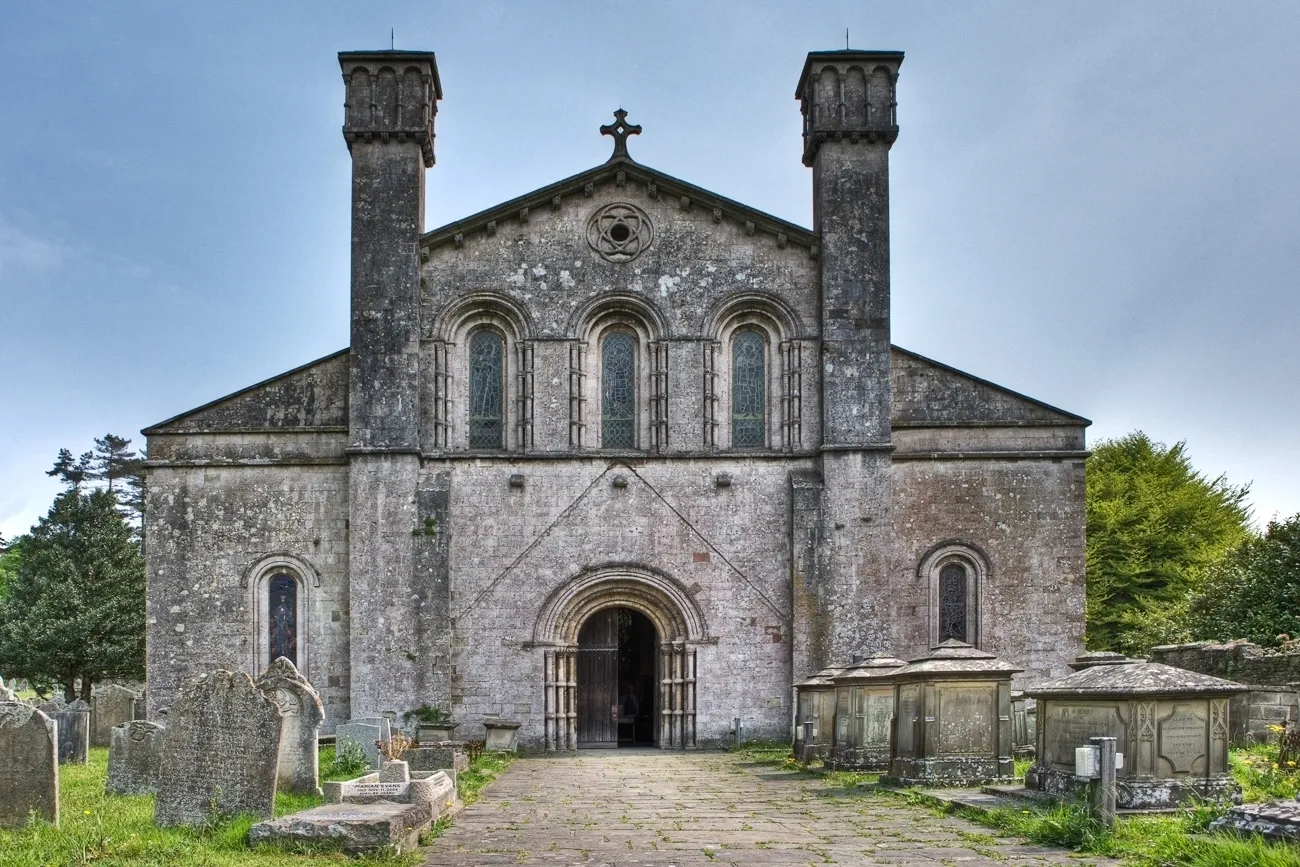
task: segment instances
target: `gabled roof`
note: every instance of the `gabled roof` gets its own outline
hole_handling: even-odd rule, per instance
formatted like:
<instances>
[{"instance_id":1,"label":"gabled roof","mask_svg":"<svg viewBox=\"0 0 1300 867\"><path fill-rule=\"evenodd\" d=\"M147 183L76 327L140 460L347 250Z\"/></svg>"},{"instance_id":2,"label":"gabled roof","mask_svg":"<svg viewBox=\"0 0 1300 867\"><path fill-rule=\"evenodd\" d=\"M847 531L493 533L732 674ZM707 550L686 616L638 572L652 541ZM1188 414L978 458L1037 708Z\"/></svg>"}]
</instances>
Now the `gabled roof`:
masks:
<instances>
[{"instance_id":1,"label":"gabled roof","mask_svg":"<svg viewBox=\"0 0 1300 867\"><path fill-rule=\"evenodd\" d=\"M488 232L488 223L499 223L510 219L527 220L528 213L555 206L557 201L569 196L586 195L598 185L609 183L635 183L649 186L652 196L677 200L681 206L712 211L716 219L726 218L744 225L747 231L764 233L808 249L811 255L819 255L819 236L806 228L779 218L623 157L614 157L605 163L485 210L430 231L421 237L420 246L424 251L450 243L461 243L475 232Z\"/></svg>"},{"instance_id":2,"label":"gabled roof","mask_svg":"<svg viewBox=\"0 0 1300 867\"><path fill-rule=\"evenodd\" d=\"M929 358L894 345L892 351L893 423L895 427L959 424L1066 425L1089 426L1090 420Z\"/></svg>"},{"instance_id":3,"label":"gabled roof","mask_svg":"<svg viewBox=\"0 0 1300 867\"><path fill-rule=\"evenodd\" d=\"M348 389L347 378L349 349L344 349L249 386L143 429L142 435L212 431L343 428L348 424L347 401Z\"/></svg>"}]
</instances>

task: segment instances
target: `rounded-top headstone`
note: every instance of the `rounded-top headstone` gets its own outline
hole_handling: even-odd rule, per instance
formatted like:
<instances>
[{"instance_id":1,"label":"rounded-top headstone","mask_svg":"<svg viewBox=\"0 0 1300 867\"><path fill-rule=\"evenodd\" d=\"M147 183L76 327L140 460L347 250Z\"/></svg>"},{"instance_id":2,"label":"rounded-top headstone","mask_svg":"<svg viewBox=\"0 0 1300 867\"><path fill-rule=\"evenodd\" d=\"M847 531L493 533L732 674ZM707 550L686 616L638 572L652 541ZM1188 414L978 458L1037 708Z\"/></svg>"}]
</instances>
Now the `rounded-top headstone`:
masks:
<instances>
[{"instance_id":1,"label":"rounded-top headstone","mask_svg":"<svg viewBox=\"0 0 1300 867\"><path fill-rule=\"evenodd\" d=\"M59 824L59 784L56 725L53 719L31 705L18 701L0 701L0 825L25 826L31 813L48 822Z\"/></svg>"},{"instance_id":2,"label":"rounded-top headstone","mask_svg":"<svg viewBox=\"0 0 1300 867\"><path fill-rule=\"evenodd\" d=\"M257 688L274 701L280 709L282 724L278 759L277 784L279 790L310 794L320 794L318 736L324 720L323 705L316 691L291 661L283 656L272 662L256 682Z\"/></svg>"}]
</instances>

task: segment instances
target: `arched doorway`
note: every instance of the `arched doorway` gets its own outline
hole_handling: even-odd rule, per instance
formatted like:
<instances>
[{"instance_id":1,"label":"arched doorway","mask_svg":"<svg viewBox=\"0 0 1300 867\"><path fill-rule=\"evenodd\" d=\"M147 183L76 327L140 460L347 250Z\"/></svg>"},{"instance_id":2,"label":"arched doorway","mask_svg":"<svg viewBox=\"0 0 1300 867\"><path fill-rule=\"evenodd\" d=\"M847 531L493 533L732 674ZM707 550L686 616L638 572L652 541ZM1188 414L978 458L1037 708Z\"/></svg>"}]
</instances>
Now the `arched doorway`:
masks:
<instances>
[{"instance_id":1,"label":"arched doorway","mask_svg":"<svg viewBox=\"0 0 1300 867\"><path fill-rule=\"evenodd\" d=\"M581 746L618 745L620 711L620 686L640 682L636 732L623 727L623 738L667 749L690 749L696 747L697 648L712 642L703 615L689 590L663 572L634 564L609 564L581 571L553 591L541 608L534 629L534 646L543 650L543 677L545 748L549 751L569 751ZM591 655L591 665L604 664L609 674L579 674L579 657ZM595 726L601 714L612 731L585 730L579 737L579 717ZM623 670L628 676L623 685L618 682L618 647L628 650ZM619 641L619 612L624 610L625 640ZM579 695L579 684L594 686Z\"/></svg>"},{"instance_id":2,"label":"arched doorway","mask_svg":"<svg viewBox=\"0 0 1300 867\"><path fill-rule=\"evenodd\" d=\"M577 747L582 748L612 748L622 746L648 746L657 743L657 720L654 710L658 705L658 638L656 628L644 614L629 607L611 607L594 612L584 622L578 634L576 692L577 714Z\"/></svg>"}]
</instances>

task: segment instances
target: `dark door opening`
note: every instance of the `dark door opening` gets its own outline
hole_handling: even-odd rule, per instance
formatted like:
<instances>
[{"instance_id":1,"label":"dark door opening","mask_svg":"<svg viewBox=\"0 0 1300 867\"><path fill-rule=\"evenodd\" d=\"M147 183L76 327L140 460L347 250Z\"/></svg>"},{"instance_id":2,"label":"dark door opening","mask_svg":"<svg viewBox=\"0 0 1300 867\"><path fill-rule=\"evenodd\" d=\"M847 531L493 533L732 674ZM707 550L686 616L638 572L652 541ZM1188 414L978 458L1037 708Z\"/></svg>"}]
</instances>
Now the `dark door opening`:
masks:
<instances>
[{"instance_id":1,"label":"dark door opening","mask_svg":"<svg viewBox=\"0 0 1300 867\"><path fill-rule=\"evenodd\" d=\"M590 616L579 632L577 659L577 747L582 748L612 748L620 746L654 745L657 741L658 672L657 635L653 624L641 613L629 608L620 607L602 610Z\"/></svg>"}]
</instances>

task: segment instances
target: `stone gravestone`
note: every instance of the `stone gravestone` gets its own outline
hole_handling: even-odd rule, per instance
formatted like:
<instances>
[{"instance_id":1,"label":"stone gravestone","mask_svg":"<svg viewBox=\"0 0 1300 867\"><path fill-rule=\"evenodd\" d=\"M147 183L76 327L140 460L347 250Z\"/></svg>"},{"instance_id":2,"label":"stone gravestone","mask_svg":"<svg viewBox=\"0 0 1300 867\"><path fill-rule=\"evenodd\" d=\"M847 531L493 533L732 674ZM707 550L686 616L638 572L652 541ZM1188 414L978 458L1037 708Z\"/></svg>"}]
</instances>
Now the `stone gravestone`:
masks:
<instances>
[{"instance_id":1,"label":"stone gravestone","mask_svg":"<svg viewBox=\"0 0 1300 867\"><path fill-rule=\"evenodd\" d=\"M139 696L135 692L111 683L97 692L92 697L91 746L110 746L111 732L114 727L135 718L135 703Z\"/></svg>"},{"instance_id":2,"label":"stone gravestone","mask_svg":"<svg viewBox=\"0 0 1300 867\"><path fill-rule=\"evenodd\" d=\"M91 707L83 700L77 700L53 714L49 714L57 722L58 758L60 764L76 763L85 765L88 760L90 719Z\"/></svg>"},{"instance_id":3,"label":"stone gravestone","mask_svg":"<svg viewBox=\"0 0 1300 867\"><path fill-rule=\"evenodd\" d=\"M278 790L308 794L320 794L318 736L319 730L324 721L323 706L318 695L307 680L286 657L278 657L255 683L262 692L276 702L280 710L282 722L278 762L277 784Z\"/></svg>"},{"instance_id":4,"label":"stone gravestone","mask_svg":"<svg viewBox=\"0 0 1300 867\"><path fill-rule=\"evenodd\" d=\"M212 817L246 813L265 819L273 814L282 715L274 701L263 694L247 674L219 669L188 684L170 709L163 739L162 761L154 821L160 826L203 825Z\"/></svg>"},{"instance_id":5,"label":"stone gravestone","mask_svg":"<svg viewBox=\"0 0 1300 867\"><path fill-rule=\"evenodd\" d=\"M108 793L120 795L154 794L158 789L164 727L158 723L136 720L115 727L112 732L109 751L108 774L105 788Z\"/></svg>"},{"instance_id":6,"label":"stone gravestone","mask_svg":"<svg viewBox=\"0 0 1300 867\"><path fill-rule=\"evenodd\" d=\"M58 772L56 722L33 706L20 702L0 702L0 825L24 826L33 811L39 818L57 825L59 820L59 776Z\"/></svg>"},{"instance_id":7,"label":"stone gravestone","mask_svg":"<svg viewBox=\"0 0 1300 867\"><path fill-rule=\"evenodd\" d=\"M6 686L3 678L0 678L0 702L20 702L20 700L15 692Z\"/></svg>"},{"instance_id":8,"label":"stone gravestone","mask_svg":"<svg viewBox=\"0 0 1300 867\"><path fill-rule=\"evenodd\" d=\"M350 721L336 726L336 749L341 750L346 742L354 742L360 746L367 759L367 768L378 768L379 753L376 741L385 739L383 728L373 722Z\"/></svg>"}]
</instances>

